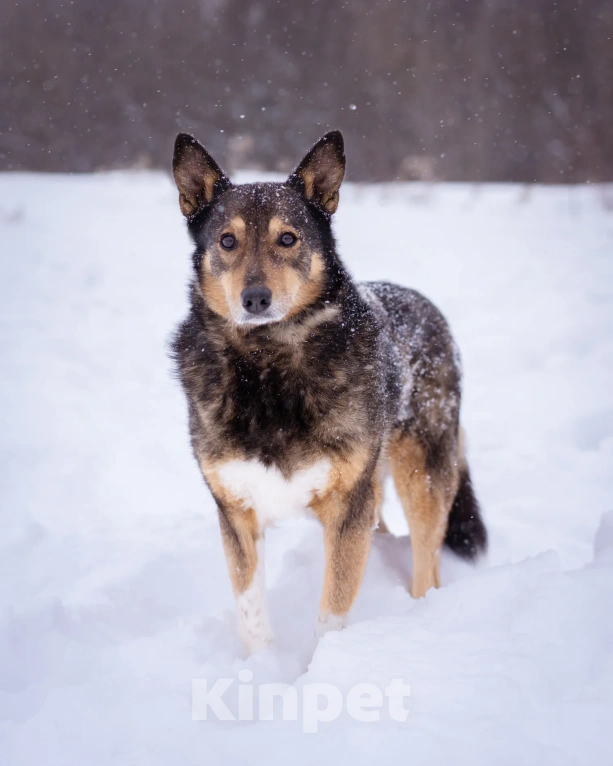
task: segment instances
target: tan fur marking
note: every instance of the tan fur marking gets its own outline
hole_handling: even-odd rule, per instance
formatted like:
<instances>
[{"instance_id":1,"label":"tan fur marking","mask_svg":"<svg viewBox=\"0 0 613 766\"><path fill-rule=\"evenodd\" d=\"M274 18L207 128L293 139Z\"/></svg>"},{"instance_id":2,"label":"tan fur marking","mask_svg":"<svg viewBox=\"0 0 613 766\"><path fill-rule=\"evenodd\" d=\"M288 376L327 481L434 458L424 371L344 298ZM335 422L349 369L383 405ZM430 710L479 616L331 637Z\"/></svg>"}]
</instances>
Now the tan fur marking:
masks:
<instances>
[{"instance_id":1,"label":"tan fur marking","mask_svg":"<svg viewBox=\"0 0 613 766\"><path fill-rule=\"evenodd\" d=\"M182 214L186 217L193 213L197 206L197 202L195 197L189 198L185 193L179 193L179 204Z\"/></svg>"},{"instance_id":2,"label":"tan fur marking","mask_svg":"<svg viewBox=\"0 0 613 766\"><path fill-rule=\"evenodd\" d=\"M365 447L359 447L348 455L340 456L332 460L328 483L323 491L317 495L311 503L311 507L324 525L341 521L343 512L342 501L347 493L352 489L364 471L370 457L370 451Z\"/></svg>"},{"instance_id":3,"label":"tan fur marking","mask_svg":"<svg viewBox=\"0 0 613 766\"><path fill-rule=\"evenodd\" d=\"M219 279L224 291L228 314L232 317L231 306L239 308L241 305L241 294L246 285L247 265L247 260L245 257L238 265L223 273Z\"/></svg>"},{"instance_id":4,"label":"tan fur marking","mask_svg":"<svg viewBox=\"0 0 613 766\"><path fill-rule=\"evenodd\" d=\"M226 532L222 525L222 540L234 593L238 596L252 584L258 561L256 543L258 537L256 516L253 510L250 509L241 513L234 514L232 518L232 527L236 537Z\"/></svg>"},{"instance_id":5,"label":"tan fur marking","mask_svg":"<svg viewBox=\"0 0 613 766\"><path fill-rule=\"evenodd\" d=\"M238 241L244 240L246 231L246 224L243 218L239 216L234 216L229 222L227 226L223 227L222 234L229 233L235 235Z\"/></svg>"},{"instance_id":6,"label":"tan fur marking","mask_svg":"<svg viewBox=\"0 0 613 766\"><path fill-rule=\"evenodd\" d=\"M329 503L333 508L326 514L329 521L324 524L324 536L326 560L323 589L320 604L320 615L346 615L350 610L358 593L365 569L372 540L373 522L378 515L378 505L382 496L381 482L377 473L372 478L370 499L365 500L372 506L366 510L364 522L345 529L338 523L341 516L338 511L338 493L329 495ZM347 481L352 474L353 470L348 470L344 472L343 481Z\"/></svg>"},{"instance_id":7,"label":"tan fur marking","mask_svg":"<svg viewBox=\"0 0 613 766\"><path fill-rule=\"evenodd\" d=\"M285 262L275 265L266 262L263 267L264 284L272 290L274 301L288 308L286 316L293 316L314 302L321 292L324 269L323 259L320 254L314 253L312 257L310 277L306 282L294 268ZM201 284L202 294L210 308L218 314L228 319L232 318L231 306L240 308L241 294L246 285L248 269L248 258L238 253L234 256L236 261L218 276L212 273L211 264L211 256L208 252L205 256Z\"/></svg>"},{"instance_id":8,"label":"tan fur marking","mask_svg":"<svg viewBox=\"0 0 613 766\"><path fill-rule=\"evenodd\" d=\"M431 588L440 586L439 564L440 552L443 543L449 511L455 493L450 491L446 478L429 473L426 464L426 455L423 447L414 437L401 435L393 438L389 446L392 473L397 491L402 503L409 527L413 554L413 579L411 585L411 593L414 598L422 597ZM453 485L457 487L457 478Z\"/></svg>"},{"instance_id":9,"label":"tan fur marking","mask_svg":"<svg viewBox=\"0 0 613 766\"><path fill-rule=\"evenodd\" d=\"M205 461L200 461L200 465L203 475L215 497L223 503L227 522L230 530L220 517L222 540L234 593L237 597L251 585L257 566L257 555L256 542L260 534L256 513L230 494L219 481L215 467Z\"/></svg>"},{"instance_id":10,"label":"tan fur marking","mask_svg":"<svg viewBox=\"0 0 613 766\"><path fill-rule=\"evenodd\" d=\"M225 290L220 280L216 278L211 271L211 261L210 254L207 252L204 257L202 275L200 286L202 296L209 307L217 314L227 319L231 319L231 314L229 308Z\"/></svg>"},{"instance_id":11,"label":"tan fur marking","mask_svg":"<svg viewBox=\"0 0 613 766\"><path fill-rule=\"evenodd\" d=\"M308 199L312 199L314 192L314 184L315 176L313 172L308 169L304 169L300 174L304 183L305 187L305 195Z\"/></svg>"},{"instance_id":12,"label":"tan fur marking","mask_svg":"<svg viewBox=\"0 0 613 766\"><path fill-rule=\"evenodd\" d=\"M319 253L312 253L309 279L306 283L298 278L299 284L290 310L286 316L294 316L312 304L320 296L322 289L323 277L325 269L323 258Z\"/></svg>"},{"instance_id":13,"label":"tan fur marking","mask_svg":"<svg viewBox=\"0 0 613 766\"><path fill-rule=\"evenodd\" d=\"M213 200L214 194L214 186L217 181L220 177L220 174L216 173L208 173L204 178L204 196L207 203L209 203Z\"/></svg>"},{"instance_id":14,"label":"tan fur marking","mask_svg":"<svg viewBox=\"0 0 613 766\"><path fill-rule=\"evenodd\" d=\"M372 540L372 530L366 526L340 532L335 526L324 527L325 555L326 559L323 590L320 605L320 615L346 615L350 610L358 593L365 569Z\"/></svg>"},{"instance_id":15,"label":"tan fur marking","mask_svg":"<svg viewBox=\"0 0 613 766\"><path fill-rule=\"evenodd\" d=\"M296 348L298 361L300 358L300 351L302 345L309 335L320 324L332 320L338 316L340 310L337 306L330 305L323 309L306 318L302 322L295 324L284 324L276 325L273 329L274 337L286 343L294 345ZM334 371L334 378L339 386L344 385L346 381L346 372L342 369Z\"/></svg>"},{"instance_id":16,"label":"tan fur marking","mask_svg":"<svg viewBox=\"0 0 613 766\"><path fill-rule=\"evenodd\" d=\"M349 455L333 461L328 484L323 492L310 504L323 525L326 559L323 590L320 605L320 616L337 615L347 615L359 590L372 540L372 531L382 498L382 487L378 472L372 477L371 497L367 501L371 507L365 509L364 517L360 522L344 528L343 522L348 510L347 499L350 492L362 476L370 458L370 451L365 448L359 448Z\"/></svg>"},{"instance_id":17,"label":"tan fur marking","mask_svg":"<svg viewBox=\"0 0 613 766\"><path fill-rule=\"evenodd\" d=\"M272 291L274 300L291 303L300 288L301 280L299 274L286 263L284 263L274 265L266 264L265 270L266 284Z\"/></svg>"},{"instance_id":18,"label":"tan fur marking","mask_svg":"<svg viewBox=\"0 0 613 766\"><path fill-rule=\"evenodd\" d=\"M279 236L283 233L292 233L299 241L299 234L293 227L278 216L273 216L270 220L268 229L270 236L271 245L276 246ZM279 248L280 253L291 256L294 250L294 246L287 248Z\"/></svg>"},{"instance_id":19,"label":"tan fur marking","mask_svg":"<svg viewBox=\"0 0 613 766\"><path fill-rule=\"evenodd\" d=\"M328 213L333 214L337 210L340 198L338 190L328 195L322 197L322 205Z\"/></svg>"}]
</instances>

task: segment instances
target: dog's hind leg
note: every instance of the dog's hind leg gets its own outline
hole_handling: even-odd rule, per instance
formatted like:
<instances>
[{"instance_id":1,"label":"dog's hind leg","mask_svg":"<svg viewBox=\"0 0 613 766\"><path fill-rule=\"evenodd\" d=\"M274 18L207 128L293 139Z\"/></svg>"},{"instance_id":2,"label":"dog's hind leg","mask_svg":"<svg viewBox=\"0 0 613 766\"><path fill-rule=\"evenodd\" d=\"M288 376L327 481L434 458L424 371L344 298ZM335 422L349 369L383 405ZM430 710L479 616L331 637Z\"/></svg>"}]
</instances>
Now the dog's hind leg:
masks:
<instances>
[{"instance_id":1,"label":"dog's hind leg","mask_svg":"<svg viewBox=\"0 0 613 766\"><path fill-rule=\"evenodd\" d=\"M433 466L428 464L427 451L421 441L412 435L398 434L392 438L389 449L393 479L405 513L409 527L413 557L413 576L410 591L414 598L422 597L429 589L440 585L439 567L440 551L444 541L449 513L457 487L457 464L453 460L453 454L439 456L439 465Z\"/></svg>"},{"instance_id":2,"label":"dog's hind leg","mask_svg":"<svg viewBox=\"0 0 613 766\"><path fill-rule=\"evenodd\" d=\"M249 653L249 655L267 646L274 640L269 620L266 598L264 576L264 541L263 530L259 530L255 512L249 509L233 508L218 500L218 510L224 550L236 600L238 631Z\"/></svg>"}]
</instances>

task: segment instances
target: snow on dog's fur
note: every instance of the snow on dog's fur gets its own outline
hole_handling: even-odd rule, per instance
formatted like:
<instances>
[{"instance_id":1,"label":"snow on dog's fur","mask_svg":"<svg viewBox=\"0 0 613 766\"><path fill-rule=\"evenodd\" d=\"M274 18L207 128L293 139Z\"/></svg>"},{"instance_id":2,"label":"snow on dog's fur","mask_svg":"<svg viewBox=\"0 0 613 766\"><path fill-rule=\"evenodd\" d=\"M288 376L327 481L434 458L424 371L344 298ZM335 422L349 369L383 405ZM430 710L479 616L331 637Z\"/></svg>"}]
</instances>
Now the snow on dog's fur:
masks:
<instances>
[{"instance_id":1,"label":"snow on dog's fur","mask_svg":"<svg viewBox=\"0 0 613 766\"><path fill-rule=\"evenodd\" d=\"M337 255L330 220L337 207L346 164L341 133L330 132L317 142L285 183L233 185L203 147L186 133L177 136L173 166L182 211L195 244L190 313L176 334L173 349L188 402L192 446L206 482L216 501L229 572L237 600L240 632L251 652L272 640L263 591L264 530L267 525L294 513L311 512L324 526L326 566L317 632L342 626L358 591L382 501L382 477L389 466L410 526L414 566L411 593L417 598L439 583L439 551L444 542L461 555L472 559L486 546L486 536L463 453L459 430L460 370L457 352L446 321L435 307L415 291L385 283L355 284Z\"/></svg>"}]
</instances>

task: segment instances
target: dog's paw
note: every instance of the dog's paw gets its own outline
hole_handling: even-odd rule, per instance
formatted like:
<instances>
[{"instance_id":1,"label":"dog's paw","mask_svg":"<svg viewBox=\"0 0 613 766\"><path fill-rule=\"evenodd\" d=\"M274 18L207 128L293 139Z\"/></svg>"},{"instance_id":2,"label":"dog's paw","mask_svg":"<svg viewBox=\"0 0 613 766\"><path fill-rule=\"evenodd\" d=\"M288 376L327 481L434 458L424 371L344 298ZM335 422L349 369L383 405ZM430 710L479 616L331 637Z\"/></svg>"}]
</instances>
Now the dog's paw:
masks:
<instances>
[{"instance_id":1,"label":"dog's paw","mask_svg":"<svg viewBox=\"0 0 613 766\"><path fill-rule=\"evenodd\" d=\"M266 615L258 611L257 614L250 614L249 619L245 619L245 615L241 614L239 618L238 631L249 656L268 647L273 643L274 637L270 624Z\"/></svg>"},{"instance_id":2,"label":"dog's paw","mask_svg":"<svg viewBox=\"0 0 613 766\"><path fill-rule=\"evenodd\" d=\"M315 634L317 641L326 633L330 631L340 631L346 627L346 615L328 614L324 615L320 614L315 627Z\"/></svg>"},{"instance_id":3,"label":"dog's paw","mask_svg":"<svg viewBox=\"0 0 613 766\"><path fill-rule=\"evenodd\" d=\"M248 657L269 647L274 642L274 637L272 633L267 634L253 635L254 634L243 635L242 638Z\"/></svg>"}]
</instances>

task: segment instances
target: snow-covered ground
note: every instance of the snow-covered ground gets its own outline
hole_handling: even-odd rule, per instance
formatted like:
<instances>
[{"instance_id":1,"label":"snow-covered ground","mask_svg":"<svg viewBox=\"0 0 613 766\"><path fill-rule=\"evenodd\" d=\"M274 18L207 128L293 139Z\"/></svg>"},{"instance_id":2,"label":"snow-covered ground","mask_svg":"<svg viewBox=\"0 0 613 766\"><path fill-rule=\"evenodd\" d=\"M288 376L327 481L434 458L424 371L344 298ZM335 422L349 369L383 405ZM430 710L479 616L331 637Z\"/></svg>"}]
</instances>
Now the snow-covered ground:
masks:
<instances>
[{"instance_id":1,"label":"snow-covered ground","mask_svg":"<svg viewBox=\"0 0 613 766\"><path fill-rule=\"evenodd\" d=\"M314 523L296 523L271 531L267 553L269 596L277 646L245 660L233 628L232 600L214 509L188 448L184 402L167 360L165 342L184 311L190 247L170 179L156 173L77 176L0 175L0 421L2 532L0 539L0 762L9 766L168 766L172 764L321 763L608 764L613 706L613 513L613 454L613 187L553 188L508 186L412 185L343 188L336 228L341 253L357 278L387 278L415 287L433 299L449 318L461 348L465 371L464 417L475 481L491 533L490 559L476 570L445 554L442 589L415 603L406 591L410 570L409 538L377 535L362 590L347 631L326 636L313 653L312 634L322 577L321 533ZM254 683L333 684L344 693L358 682L384 687L394 678L411 685L407 720L361 723L344 714L307 735L299 721L226 722L192 720L192 679L236 679L243 670L252 670ZM391 492L385 507L395 531L406 532ZM234 713L237 680L225 698Z\"/></svg>"}]
</instances>

